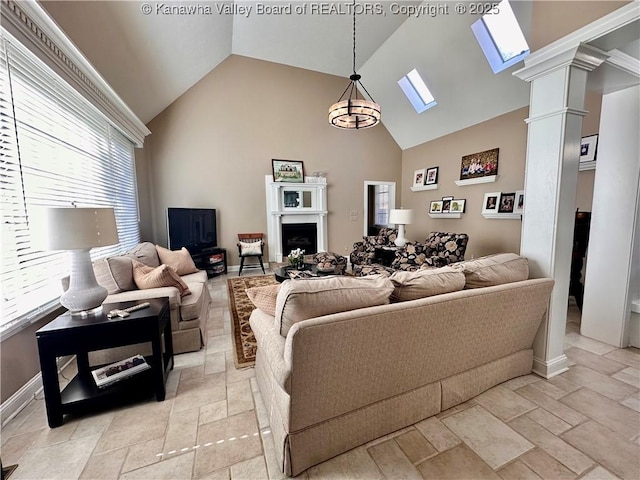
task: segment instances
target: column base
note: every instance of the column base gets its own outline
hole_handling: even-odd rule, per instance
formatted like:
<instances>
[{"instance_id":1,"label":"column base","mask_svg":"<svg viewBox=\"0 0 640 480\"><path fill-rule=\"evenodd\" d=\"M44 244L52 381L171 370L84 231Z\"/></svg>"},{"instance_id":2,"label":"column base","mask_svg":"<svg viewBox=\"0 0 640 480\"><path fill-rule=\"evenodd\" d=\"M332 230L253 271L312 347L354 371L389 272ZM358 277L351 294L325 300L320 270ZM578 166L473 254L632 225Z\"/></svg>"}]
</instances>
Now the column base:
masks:
<instances>
[{"instance_id":1,"label":"column base","mask_svg":"<svg viewBox=\"0 0 640 480\"><path fill-rule=\"evenodd\" d=\"M533 372L547 379L551 378L569 370L568 365L568 358L563 353L562 355L548 361L546 361L534 357L533 362Z\"/></svg>"}]
</instances>

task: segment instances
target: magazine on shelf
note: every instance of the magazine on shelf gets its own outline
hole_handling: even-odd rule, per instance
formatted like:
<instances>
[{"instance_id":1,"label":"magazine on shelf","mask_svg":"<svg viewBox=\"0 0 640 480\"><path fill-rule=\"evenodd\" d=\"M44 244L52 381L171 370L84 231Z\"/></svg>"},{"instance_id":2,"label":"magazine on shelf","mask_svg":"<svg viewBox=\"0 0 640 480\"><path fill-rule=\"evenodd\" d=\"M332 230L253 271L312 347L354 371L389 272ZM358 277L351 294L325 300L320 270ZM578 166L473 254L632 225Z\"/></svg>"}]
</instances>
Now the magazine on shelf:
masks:
<instances>
[{"instance_id":1,"label":"magazine on shelf","mask_svg":"<svg viewBox=\"0 0 640 480\"><path fill-rule=\"evenodd\" d=\"M112 384L113 383L145 370L152 368L147 363L142 355L136 355L123 360L107 365L92 371L93 377L97 386L102 388Z\"/></svg>"}]
</instances>

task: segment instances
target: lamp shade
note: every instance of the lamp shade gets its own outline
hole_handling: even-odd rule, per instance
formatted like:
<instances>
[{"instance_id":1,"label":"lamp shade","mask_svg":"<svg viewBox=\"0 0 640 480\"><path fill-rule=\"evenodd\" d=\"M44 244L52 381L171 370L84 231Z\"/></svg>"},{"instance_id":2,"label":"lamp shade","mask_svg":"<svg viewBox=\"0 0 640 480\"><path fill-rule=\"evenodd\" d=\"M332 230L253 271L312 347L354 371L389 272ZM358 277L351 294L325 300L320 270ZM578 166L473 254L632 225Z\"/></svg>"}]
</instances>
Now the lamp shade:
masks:
<instances>
[{"instance_id":1,"label":"lamp shade","mask_svg":"<svg viewBox=\"0 0 640 480\"><path fill-rule=\"evenodd\" d=\"M329 123L335 127L347 129L362 129L374 126L381 120L381 109L379 105L372 101L364 99L350 99L340 101L332 105L329 110Z\"/></svg>"},{"instance_id":2,"label":"lamp shade","mask_svg":"<svg viewBox=\"0 0 640 480\"><path fill-rule=\"evenodd\" d=\"M35 215L34 223L39 224L35 230L40 230L36 238L32 239L35 247L44 250L72 250L111 245L118 243L119 241L113 208L48 208L42 210Z\"/></svg>"},{"instance_id":3,"label":"lamp shade","mask_svg":"<svg viewBox=\"0 0 640 480\"><path fill-rule=\"evenodd\" d=\"M412 223L413 219L413 210L409 209L391 209L389 216L389 223L399 225L407 225Z\"/></svg>"}]
</instances>

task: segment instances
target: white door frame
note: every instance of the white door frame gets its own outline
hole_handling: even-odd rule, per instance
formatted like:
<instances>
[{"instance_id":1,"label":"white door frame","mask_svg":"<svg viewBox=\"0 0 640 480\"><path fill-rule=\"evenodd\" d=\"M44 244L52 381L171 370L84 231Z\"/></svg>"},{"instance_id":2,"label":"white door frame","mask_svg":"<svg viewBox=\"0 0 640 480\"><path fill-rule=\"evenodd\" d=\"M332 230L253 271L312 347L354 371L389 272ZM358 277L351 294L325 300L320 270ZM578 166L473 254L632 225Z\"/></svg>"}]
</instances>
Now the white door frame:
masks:
<instances>
[{"instance_id":1,"label":"white door frame","mask_svg":"<svg viewBox=\"0 0 640 480\"><path fill-rule=\"evenodd\" d=\"M390 210L395 208L396 196L396 182L384 181L364 181L364 188L363 231L363 235L366 236L368 235L368 187L372 185L387 185L390 187L390 191L389 206Z\"/></svg>"}]
</instances>

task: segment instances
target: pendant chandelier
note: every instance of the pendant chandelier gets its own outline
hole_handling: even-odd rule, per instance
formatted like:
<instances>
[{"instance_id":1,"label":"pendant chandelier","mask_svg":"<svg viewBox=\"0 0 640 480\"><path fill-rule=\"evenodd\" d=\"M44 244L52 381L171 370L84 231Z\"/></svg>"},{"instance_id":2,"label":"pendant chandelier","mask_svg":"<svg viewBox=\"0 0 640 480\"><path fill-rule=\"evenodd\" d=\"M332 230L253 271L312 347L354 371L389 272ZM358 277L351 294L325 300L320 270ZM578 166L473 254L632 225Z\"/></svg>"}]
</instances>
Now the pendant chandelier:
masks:
<instances>
[{"instance_id":1,"label":"pendant chandelier","mask_svg":"<svg viewBox=\"0 0 640 480\"><path fill-rule=\"evenodd\" d=\"M330 124L337 128L350 129L362 129L371 127L376 125L380 122L381 116L381 109L379 105L373 101L372 97L360 81L361 77L356 71L356 1L354 0L353 5L353 73L350 77L350 82L337 102L330 107L328 119ZM362 88L370 100L358 97L358 85Z\"/></svg>"}]
</instances>

